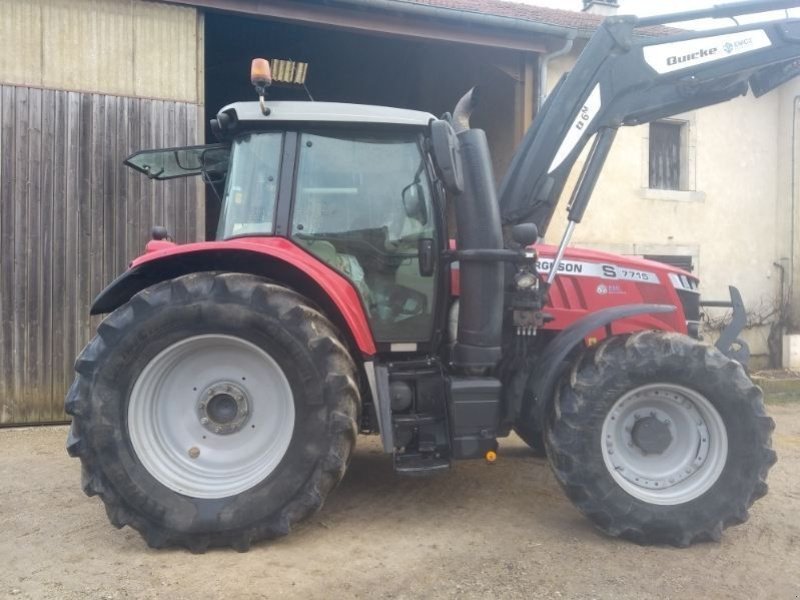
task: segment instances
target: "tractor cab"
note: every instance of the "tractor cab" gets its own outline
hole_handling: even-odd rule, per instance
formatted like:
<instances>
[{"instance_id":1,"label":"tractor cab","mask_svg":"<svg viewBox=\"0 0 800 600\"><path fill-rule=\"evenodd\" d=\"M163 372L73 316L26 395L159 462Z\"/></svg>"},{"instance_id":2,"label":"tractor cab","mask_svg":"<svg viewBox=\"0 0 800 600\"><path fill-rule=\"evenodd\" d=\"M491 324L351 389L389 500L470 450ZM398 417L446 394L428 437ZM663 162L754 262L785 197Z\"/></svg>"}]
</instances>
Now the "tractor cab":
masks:
<instances>
[{"instance_id":1,"label":"tractor cab","mask_svg":"<svg viewBox=\"0 0 800 600\"><path fill-rule=\"evenodd\" d=\"M221 194L221 208L215 241L276 236L287 237L299 247L348 279L357 291L377 343L416 343L428 345L433 335L433 323L439 294L434 254L441 247L442 199L425 146L426 129L433 116L427 113L370 106L327 103L271 102L269 114L264 116L257 103L238 103L222 109L216 120L223 144L138 152L127 159L126 164L156 180L201 174Z\"/></svg>"}]
</instances>

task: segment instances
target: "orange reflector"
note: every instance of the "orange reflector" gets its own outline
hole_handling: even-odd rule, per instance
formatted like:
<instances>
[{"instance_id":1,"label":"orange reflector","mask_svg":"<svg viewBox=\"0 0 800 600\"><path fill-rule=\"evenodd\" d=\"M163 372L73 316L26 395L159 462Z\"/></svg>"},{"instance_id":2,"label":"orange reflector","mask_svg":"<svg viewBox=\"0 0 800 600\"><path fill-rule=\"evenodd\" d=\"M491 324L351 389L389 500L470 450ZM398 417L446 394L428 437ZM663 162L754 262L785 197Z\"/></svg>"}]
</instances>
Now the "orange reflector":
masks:
<instances>
[{"instance_id":1,"label":"orange reflector","mask_svg":"<svg viewBox=\"0 0 800 600\"><path fill-rule=\"evenodd\" d=\"M486 462L493 463L497 460L497 455L495 451L489 450L485 455Z\"/></svg>"},{"instance_id":2,"label":"orange reflector","mask_svg":"<svg viewBox=\"0 0 800 600\"><path fill-rule=\"evenodd\" d=\"M272 83L270 64L266 59L260 58L256 58L252 60L251 67L251 84L257 87L268 87Z\"/></svg>"}]
</instances>

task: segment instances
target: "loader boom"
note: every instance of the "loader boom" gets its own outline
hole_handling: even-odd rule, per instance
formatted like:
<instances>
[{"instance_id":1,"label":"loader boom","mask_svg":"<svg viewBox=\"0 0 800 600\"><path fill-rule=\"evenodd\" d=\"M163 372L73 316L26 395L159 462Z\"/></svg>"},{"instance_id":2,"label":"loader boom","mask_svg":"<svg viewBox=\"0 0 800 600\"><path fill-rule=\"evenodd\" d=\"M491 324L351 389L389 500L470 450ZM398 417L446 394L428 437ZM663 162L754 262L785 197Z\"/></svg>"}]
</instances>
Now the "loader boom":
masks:
<instances>
[{"instance_id":1,"label":"loader boom","mask_svg":"<svg viewBox=\"0 0 800 600\"><path fill-rule=\"evenodd\" d=\"M544 235L570 172L586 143L602 130L608 131L606 142L614 137L609 134L621 126L642 124L729 100L750 90L758 97L800 73L800 19L788 19L699 31L687 31L659 37L636 36L635 31L638 27L711 17L731 17L800 5L797 0L765 2L745 2L718 6L712 9L641 19L631 16L608 17L590 40L571 71L561 79L524 137L501 184L499 198L502 221L507 225L533 221ZM580 222L597 178L581 176L569 207L569 221ZM595 174L610 150L611 143L598 143L584 169L590 175Z\"/></svg>"}]
</instances>

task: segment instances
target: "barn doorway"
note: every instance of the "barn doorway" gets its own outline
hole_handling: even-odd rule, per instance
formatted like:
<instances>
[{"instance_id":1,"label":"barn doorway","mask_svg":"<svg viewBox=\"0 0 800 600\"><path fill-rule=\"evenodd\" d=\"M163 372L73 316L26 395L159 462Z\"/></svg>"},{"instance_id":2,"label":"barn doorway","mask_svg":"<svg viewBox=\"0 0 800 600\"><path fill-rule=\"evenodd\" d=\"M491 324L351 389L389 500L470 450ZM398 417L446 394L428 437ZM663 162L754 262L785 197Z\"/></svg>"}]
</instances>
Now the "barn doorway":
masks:
<instances>
[{"instance_id":1,"label":"barn doorway","mask_svg":"<svg viewBox=\"0 0 800 600\"><path fill-rule=\"evenodd\" d=\"M428 111L437 116L452 110L460 96L474 86L481 86L481 102L473 117L473 125L486 130L492 150L496 179L500 179L509 163L520 132L517 98L521 81L522 53L518 51L450 42L423 41L394 36L370 34L337 28L313 26L209 11L205 16L205 105L207 122L222 107L230 102L256 100L249 79L250 62L254 56L308 63L305 86L277 84L270 89L268 100L308 100L373 104ZM218 218L219 205L213 194L207 194L206 221L207 239L212 239ZM211 131L207 126L206 139L213 142Z\"/></svg>"}]
</instances>

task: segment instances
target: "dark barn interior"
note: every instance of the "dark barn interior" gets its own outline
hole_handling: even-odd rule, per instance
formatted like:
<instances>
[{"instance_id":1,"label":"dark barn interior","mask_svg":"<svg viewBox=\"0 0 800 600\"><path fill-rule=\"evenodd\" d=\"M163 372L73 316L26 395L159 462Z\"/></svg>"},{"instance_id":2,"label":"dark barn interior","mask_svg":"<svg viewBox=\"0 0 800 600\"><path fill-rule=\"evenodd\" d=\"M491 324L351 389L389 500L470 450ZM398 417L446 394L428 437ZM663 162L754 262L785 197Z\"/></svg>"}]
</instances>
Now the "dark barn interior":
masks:
<instances>
[{"instance_id":1,"label":"dark barn interior","mask_svg":"<svg viewBox=\"0 0 800 600\"><path fill-rule=\"evenodd\" d=\"M521 128L516 107L521 77L521 52L450 42L434 42L383 35L372 35L350 30L316 27L259 18L211 12L205 14L205 104L207 121L223 106L231 102L256 100L249 78L251 58L285 59L309 63L306 85L313 100L383 105L427 111L437 116L452 110L460 96L475 85L480 87L481 101L474 115L473 126L485 129L493 152L495 176L499 179L507 167ZM306 90L300 85L275 84L269 89L268 100L309 100ZM217 219L218 205L209 193L207 205L207 234L213 233ZM205 138L211 143L213 137L207 125Z\"/></svg>"}]
</instances>

